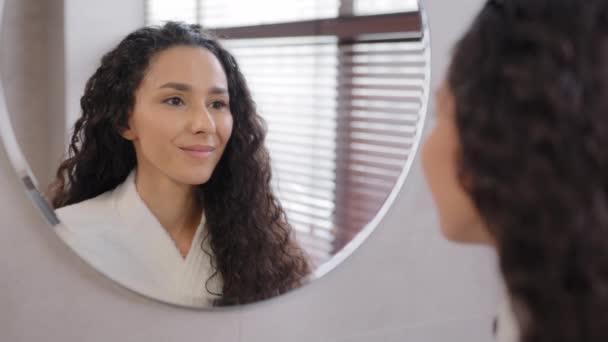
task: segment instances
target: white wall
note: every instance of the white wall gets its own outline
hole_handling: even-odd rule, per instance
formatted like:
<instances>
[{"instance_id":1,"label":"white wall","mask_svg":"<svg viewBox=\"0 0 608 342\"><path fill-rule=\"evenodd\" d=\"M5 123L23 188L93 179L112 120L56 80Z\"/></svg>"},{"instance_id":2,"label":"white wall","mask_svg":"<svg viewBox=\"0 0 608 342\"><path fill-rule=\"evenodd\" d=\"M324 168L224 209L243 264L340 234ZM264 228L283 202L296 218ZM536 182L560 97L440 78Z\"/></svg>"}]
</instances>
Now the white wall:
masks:
<instances>
[{"instance_id":1,"label":"white wall","mask_svg":"<svg viewBox=\"0 0 608 342\"><path fill-rule=\"evenodd\" d=\"M44 223L22 192L4 153L0 149L0 222L4 235L0 241L0 341L188 341L198 339L211 342L302 341L362 342L367 341L448 341L485 342L491 340L491 322L499 295L493 256L487 249L454 246L443 241L437 230L437 220L417 162L394 205L374 234L351 258L324 278L305 288L271 301L243 308L213 312L193 311L175 308L142 298L112 283L75 257ZM74 112L72 101L81 92L83 79L92 72L91 62L117 37L134 27L134 21L121 11L130 2L113 0L121 10L110 10L95 6L93 1L65 0L67 107L69 114ZM451 46L483 0L428 0L426 5L431 22L434 85L444 72ZM27 115L27 108L16 107L14 115ZM4 85L13 90L19 83L13 80ZM24 26L17 26L7 35L18 34ZM22 0L34 6L35 0ZM37 142L33 140L27 146L35 146Z\"/></svg>"},{"instance_id":2,"label":"white wall","mask_svg":"<svg viewBox=\"0 0 608 342\"><path fill-rule=\"evenodd\" d=\"M51 97L47 94L49 89L58 90L64 86L51 87L53 73L49 69L49 60L42 57L47 54L53 60L55 38L46 32L53 32L49 28L51 18L56 11L54 7L60 1L52 0L39 2L9 0L7 10L4 17L3 26L11 29L3 31L0 37L0 75L4 81L8 85L5 90L9 111L14 124L16 137L20 141L29 141L22 148L27 156L31 159L29 163L32 170L41 183L40 186L46 187L50 181L49 168L56 145L52 145L52 136L48 134L49 126L53 126L55 121L50 119L62 111L51 102Z\"/></svg>"},{"instance_id":3,"label":"white wall","mask_svg":"<svg viewBox=\"0 0 608 342\"><path fill-rule=\"evenodd\" d=\"M63 117L66 115L65 100L65 54L64 47L65 43L64 30L64 0L50 0L42 2L37 2L46 4L46 34L41 37L47 41L47 50L40 54L38 58L44 61L47 66L48 77L48 84L45 89L48 99L48 109L42 113L49 117L48 126L43 128L48 130L53 133L45 135L49 138L49 164L43 165L47 168L40 171L41 183L50 183L55 179L56 171L59 165L64 159L65 143L67 134ZM27 3L32 1L24 1ZM52 165L49 169L48 165Z\"/></svg>"},{"instance_id":4,"label":"white wall","mask_svg":"<svg viewBox=\"0 0 608 342\"><path fill-rule=\"evenodd\" d=\"M94 72L100 63L101 55L112 48L128 33L144 25L144 0L106 0L102 1L86 0L64 0L65 28L66 92L66 106L68 118L68 132L74 122L80 115L80 101L86 81Z\"/></svg>"}]
</instances>

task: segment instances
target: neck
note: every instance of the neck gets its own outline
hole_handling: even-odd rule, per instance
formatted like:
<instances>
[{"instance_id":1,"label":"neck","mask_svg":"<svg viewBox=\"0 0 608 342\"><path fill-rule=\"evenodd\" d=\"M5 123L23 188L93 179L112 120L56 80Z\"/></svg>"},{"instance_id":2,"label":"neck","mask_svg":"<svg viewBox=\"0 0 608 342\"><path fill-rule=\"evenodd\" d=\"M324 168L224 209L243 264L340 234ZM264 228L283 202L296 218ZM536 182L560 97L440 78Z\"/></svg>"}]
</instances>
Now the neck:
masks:
<instances>
[{"instance_id":1,"label":"neck","mask_svg":"<svg viewBox=\"0 0 608 342\"><path fill-rule=\"evenodd\" d=\"M200 223L202 212L201 205L197 199L195 186L179 183L162 174L158 171L154 172L149 170L151 168L140 168L136 169L135 184L138 193L146 205L173 239L183 254L187 253L197 228Z\"/></svg>"}]
</instances>

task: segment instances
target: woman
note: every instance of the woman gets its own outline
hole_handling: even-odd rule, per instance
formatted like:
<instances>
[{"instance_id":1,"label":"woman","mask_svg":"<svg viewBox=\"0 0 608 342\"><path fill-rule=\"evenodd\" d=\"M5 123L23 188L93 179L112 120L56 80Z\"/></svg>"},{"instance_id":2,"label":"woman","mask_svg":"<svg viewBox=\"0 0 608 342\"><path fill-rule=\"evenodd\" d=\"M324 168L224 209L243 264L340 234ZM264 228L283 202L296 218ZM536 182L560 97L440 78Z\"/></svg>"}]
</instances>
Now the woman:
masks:
<instances>
[{"instance_id":1,"label":"woman","mask_svg":"<svg viewBox=\"0 0 608 342\"><path fill-rule=\"evenodd\" d=\"M608 0L494 0L487 3L471 27L457 45L446 81L437 96L437 122L424 146L423 157L425 172L438 208L443 233L450 240L467 243L481 243L493 246L497 251L510 299L497 323L501 341L582 341L591 342L608 341L608 176Z\"/></svg>"},{"instance_id":2,"label":"woman","mask_svg":"<svg viewBox=\"0 0 608 342\"><path fill-rule=\"evenodd\" d=\"M201 305L210 302L216 305L244 304L278 295L301 285L309 272L307 261L294 240L284 212L270 188L271 170L268 153L264 145L265 127L257 113L245 81L234 58L199 26L169 22L161 27L142 28L129 35L115 48L104 56L99 67L87 83L81 102L82 115L76 123L70 145L70 155L59 168L51 200L65 226L59 233L86 259L114 279L149 296L180 304Z\"/></svg>"}]
</instances>

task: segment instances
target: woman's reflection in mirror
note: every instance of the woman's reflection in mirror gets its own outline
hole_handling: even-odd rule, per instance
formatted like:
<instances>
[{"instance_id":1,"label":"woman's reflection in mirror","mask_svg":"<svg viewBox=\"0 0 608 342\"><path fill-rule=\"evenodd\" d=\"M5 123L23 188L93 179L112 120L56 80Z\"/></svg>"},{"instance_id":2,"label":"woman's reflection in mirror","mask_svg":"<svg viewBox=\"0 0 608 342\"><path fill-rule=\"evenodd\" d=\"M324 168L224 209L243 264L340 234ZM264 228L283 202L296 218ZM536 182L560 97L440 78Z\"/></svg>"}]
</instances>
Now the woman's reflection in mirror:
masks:
<instances>
[{"instance_id":1,"label":"woman's reflection in mirror","mask_svg":"<svg viewBox=\"0 0 608 342\"><path fill-rule=\"evenodd\" d=\"M69 147L69 155L57 170L57 178L52 189L52 202L69 233L81 238L92 259L96 257L106 272L144 278L130 280L139 287L150 286L148 294L165 290L168 296L196 300L207 296L215 305L245 304L275 296L302 285L310 271L306 256L294 240L293 231L271 187L271 165L265 144L266 128L257 112L245 80L233 56L211 35L196 25L169 22L163 26L142 28L130 34L101 59L101 64L87 82L81 101L82 114L75 124Z\"/></svg>"}]
</instances>

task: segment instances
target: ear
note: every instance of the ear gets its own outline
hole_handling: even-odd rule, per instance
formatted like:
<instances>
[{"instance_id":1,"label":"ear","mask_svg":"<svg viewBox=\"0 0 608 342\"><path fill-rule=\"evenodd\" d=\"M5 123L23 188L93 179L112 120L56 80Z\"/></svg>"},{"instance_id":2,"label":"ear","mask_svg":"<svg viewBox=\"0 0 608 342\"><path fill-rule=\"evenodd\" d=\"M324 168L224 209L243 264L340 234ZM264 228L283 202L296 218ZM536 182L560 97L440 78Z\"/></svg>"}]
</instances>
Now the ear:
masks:
<instances>
[{"instance_id":1,"label":"ear","mask_svg":"<svg viewBox=\"0 0 608 342\"><path fill-rule=\"evenodd\" d=\"M130 117L128 121L126 127L123 127L119 128L119 133L124 139L132 141L137 140L137 135L136 131L131 127L133 127Z\"/></svg>"}]
</instances>

